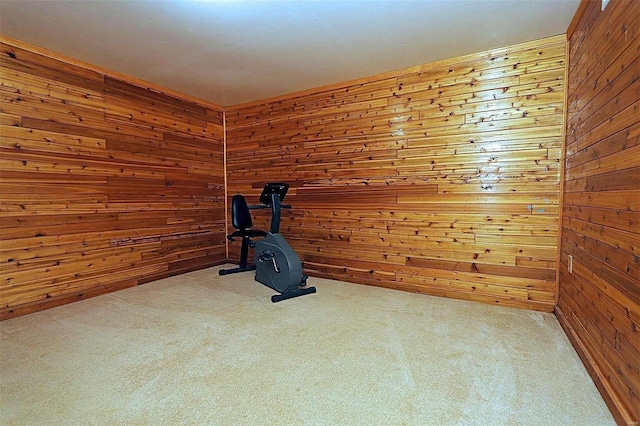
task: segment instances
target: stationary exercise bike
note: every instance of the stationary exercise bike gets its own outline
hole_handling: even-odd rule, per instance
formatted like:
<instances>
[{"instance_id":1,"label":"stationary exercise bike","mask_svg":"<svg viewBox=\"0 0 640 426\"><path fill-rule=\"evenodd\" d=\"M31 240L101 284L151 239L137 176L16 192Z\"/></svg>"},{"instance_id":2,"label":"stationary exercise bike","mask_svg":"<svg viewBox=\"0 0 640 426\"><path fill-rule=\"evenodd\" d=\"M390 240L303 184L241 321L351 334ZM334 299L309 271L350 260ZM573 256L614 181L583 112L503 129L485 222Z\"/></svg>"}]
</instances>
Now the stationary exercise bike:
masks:
<instances>
[{"instance_id":1,"label":"stationary exercise bike","mask_svg":"<svg viewBox=\"0 0 640 426\"><path fill-rule=\"evenodd\" d=\"M281 293L271 297L272 303L316 292L316 287L306 287L307 275L302 274L302 265L298 256L279 232L281 213L281 208L292 208L282 203L290 186L285 183L266 183L260 196L260 205L247 206L245 197L239 194L234 195L232 199L232 223L236 231L226 237L231 241L235 241L235 237L242 237L242 243L239 267L219 271L220 275L256 270L255 280ZM250 209L267 209L271 209L272 215L270 229L268 233L264 231L250 229L252 225ZM248 265L248 252L250 248L254 248L254 265ZM265 237L257 241L251 239L256 237Z\"/></svg>"}]
</instances>

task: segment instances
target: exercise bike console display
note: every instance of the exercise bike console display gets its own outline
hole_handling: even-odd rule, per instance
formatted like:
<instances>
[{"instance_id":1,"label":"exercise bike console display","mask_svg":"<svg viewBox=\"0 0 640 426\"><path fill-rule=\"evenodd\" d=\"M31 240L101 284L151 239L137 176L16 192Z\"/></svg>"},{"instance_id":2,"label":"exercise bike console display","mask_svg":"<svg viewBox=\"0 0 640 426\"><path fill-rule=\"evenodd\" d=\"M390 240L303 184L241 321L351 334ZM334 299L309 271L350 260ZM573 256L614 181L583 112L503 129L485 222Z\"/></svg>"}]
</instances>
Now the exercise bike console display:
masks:
<instances>
[{"instance_id":1,"label":"exercise bike console display","mask_svg":"<svg viewBox=\"0 0 640 426\"><path fill-rule=\"evenodd\" d=\"M260 203L265 204L263 205L271 206L273 202L273 196L277 195L280 202L283 202L289 188L289 184L285 183L267 183L264 187L259 199Z\"/></svg>"},{"instance_id":2,"label":"exercise bike console display","mask_svg":"<svg viewBox=\"0 0 640 426\"><path fill-rule=\"evenodd\" d=\"M250 209L261 209L270 208L272 212L272 216L270 228L270 232L275 234L279 232L279 229L281 217L281 208L291 208L291 205L282 204L290 185L286 183L266 183L259 198L261 204L249 206Z\"/></svg>"}]
</instances>

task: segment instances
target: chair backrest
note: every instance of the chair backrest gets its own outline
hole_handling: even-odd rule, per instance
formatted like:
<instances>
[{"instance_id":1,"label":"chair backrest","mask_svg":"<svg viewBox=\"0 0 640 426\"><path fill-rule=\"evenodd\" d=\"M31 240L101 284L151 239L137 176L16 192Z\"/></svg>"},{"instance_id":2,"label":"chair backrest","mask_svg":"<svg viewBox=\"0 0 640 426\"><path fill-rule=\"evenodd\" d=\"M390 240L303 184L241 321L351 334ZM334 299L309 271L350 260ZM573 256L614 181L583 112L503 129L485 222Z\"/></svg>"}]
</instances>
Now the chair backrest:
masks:
<instances>
[{"instance_id":1,"label":"chair backrest","mask_svg":"<svg viewBox=\"0 0 640 426\"><path fill-rule=\"evenodd\" d=\"M252 227L252 221L250 213L246 200L244 196L239 194L235 194L232 199L232 224L234 228L241 230L247 229Z\"/></svg>"}]
</instances>

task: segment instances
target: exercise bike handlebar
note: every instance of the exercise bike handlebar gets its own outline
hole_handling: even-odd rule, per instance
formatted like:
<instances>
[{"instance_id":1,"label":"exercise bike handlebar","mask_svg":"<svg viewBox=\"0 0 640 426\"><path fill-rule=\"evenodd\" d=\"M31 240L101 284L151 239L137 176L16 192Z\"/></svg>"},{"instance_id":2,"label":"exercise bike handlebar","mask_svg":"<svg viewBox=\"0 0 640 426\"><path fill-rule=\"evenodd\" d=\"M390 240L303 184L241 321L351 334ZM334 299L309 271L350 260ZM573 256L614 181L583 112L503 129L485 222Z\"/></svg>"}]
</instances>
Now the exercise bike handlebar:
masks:
<instances>
[{"instance_id":1,"label":"exercise bike handlebar","mask_svg":"<svg viewBox=\"0 0 640 426\"><path fill-rule=\"evenodd\" d=\"M249 209L271 209L272 217L270 227L270 233L275 234L279 232L281 217L281 209L284 208L290 209L292 205L282 204L285 195L288 188L288 184L280 183L275 184L267 184L260 197L261 204L249 206Z\"/></svg>"}]
</instances>

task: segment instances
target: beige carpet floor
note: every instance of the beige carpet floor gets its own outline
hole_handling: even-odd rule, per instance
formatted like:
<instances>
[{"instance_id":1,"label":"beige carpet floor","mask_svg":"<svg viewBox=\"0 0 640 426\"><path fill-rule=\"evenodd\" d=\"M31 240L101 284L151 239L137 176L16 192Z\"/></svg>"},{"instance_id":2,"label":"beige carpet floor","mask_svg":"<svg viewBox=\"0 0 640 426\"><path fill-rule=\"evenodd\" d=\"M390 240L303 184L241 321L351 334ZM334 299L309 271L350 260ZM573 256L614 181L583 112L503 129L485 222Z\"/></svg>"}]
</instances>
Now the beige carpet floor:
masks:
<instances>
[{"instance_id":1,"label":"beige carpet floor","mask_svg":"<svg viewBox=\"0 0 640 426\"><path fill-rule=\"evenodd\" d=\"M234 424L419 425L611 425L615 424L598 392L553 315L428 296L310 277L309 284L317 287L318 293L274 304L268 299L274 292L253 280L252 272L219 278L216 267L158 281L0 323L0 425Z\"/></svg>"}]
</instances>

